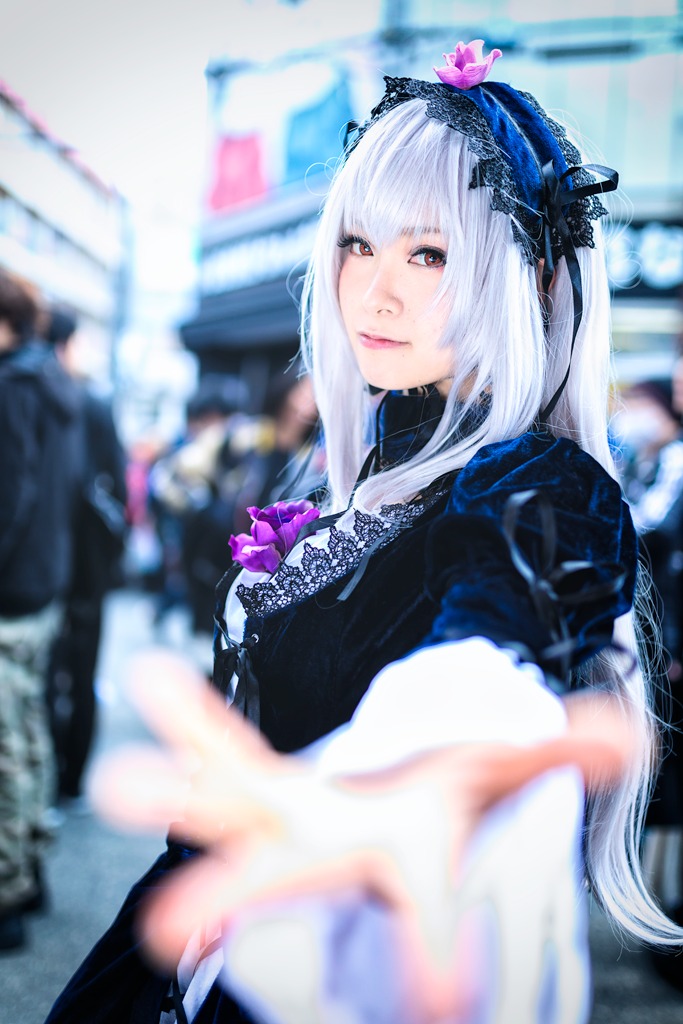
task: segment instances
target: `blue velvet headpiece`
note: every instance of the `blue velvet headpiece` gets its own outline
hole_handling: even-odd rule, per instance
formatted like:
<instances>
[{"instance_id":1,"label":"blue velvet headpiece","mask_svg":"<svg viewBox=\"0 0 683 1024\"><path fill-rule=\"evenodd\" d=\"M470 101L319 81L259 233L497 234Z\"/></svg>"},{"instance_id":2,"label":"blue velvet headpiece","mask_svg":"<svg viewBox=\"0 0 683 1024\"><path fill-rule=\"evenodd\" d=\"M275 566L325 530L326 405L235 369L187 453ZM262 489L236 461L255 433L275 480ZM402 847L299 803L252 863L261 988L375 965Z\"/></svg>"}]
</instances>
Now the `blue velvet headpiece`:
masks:
<instances>
[{"instance_id":1,"label":"blue velvet headpiece","mask_svg":"<svg viewBox=\"0 0 683 1024\"><path fill-rule=\"evenodd\" d=\"M348 149L352 149L373 123L393 108L412 99L425 100L426 115L444 122L467 138L469 148L478 159L469 187L488 186L492 194L491 208L511 215L514 236L530 263L550 257L553 264L564 252L561 220L566 222L572 246L593 246L592 222L607 213L596 195L615 189L618 181L617 172L599 165L580 165L580 153L567 137L565 129L549 117L531 94L519 91L504 83L487 81L464 90L441 82L432 83L415 79L385 77L386 92L366 123L360 126ZM544 238L546 227L550 229L550 255ZM599 181L588 171L595 171L607 180Z\"/></svg>"},{"instance_id":2,"label":"blue velvet headpiece","mask_svg":"<svg viewBox=\"0 0 683 1024\"><path fill-rule=\"evenodd\" d=\"M575 247L594 246L592 222L607 213L597 195L617 188L618 173L599 164L580 165L581 154L568 139L564 128L548 116L533 96L500 82L482 82L466 89L439 82L432 83L415 79L385 77L386 93L365 124L359 126L346 149L349 153L374 122L398 105L416 98L426 102L425 115L442 121L467 138L469 148L477 158L469 188L487 186L491 194L491 209L510 214L513 235L528 262L536 264L543 259L542 287L547 294L557 261L564 255L572 284L574 311L572 350L582 315L582 287ZM551 414L568 379L569 367L562 383L540 416L544 420Z\"/></svg>"}]
</instances>

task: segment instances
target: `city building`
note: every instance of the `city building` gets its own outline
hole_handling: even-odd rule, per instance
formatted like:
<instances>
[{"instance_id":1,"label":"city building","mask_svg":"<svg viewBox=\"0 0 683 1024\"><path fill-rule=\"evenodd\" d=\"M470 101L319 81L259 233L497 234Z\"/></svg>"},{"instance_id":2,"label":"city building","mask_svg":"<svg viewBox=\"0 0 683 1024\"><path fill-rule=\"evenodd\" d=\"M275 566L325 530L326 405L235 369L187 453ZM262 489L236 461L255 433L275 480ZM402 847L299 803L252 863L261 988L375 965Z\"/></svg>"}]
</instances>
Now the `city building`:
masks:
<instances>
[{"instance_id":1,"label":"city building","mask_svg":"<svg viewBox=\"0 0 683 1024\"><path fill-rule=\"evenodd\" d=\"M105 385L110 382L116 340L124 318L127 245L126 204L120 195L105 183L31 111L9 85L0 80L0 130L3 158L0 162L0 266L20 275L37 287L47 302L71 310L78 318L85 373Z\"/></svg>"},{"instance_id":2,"label":"city building","mask_svg":"<svg viewBox=\"0 0 683 1024\"><path fill-rule=\"evenodd\" d=\"M668 371L683 334L681 291L683 287L683 21L674 0L652 0L640 14L636 0L627 13L612 0L577 0L570 17L540 20L537 5L522 0L439 0L386 0L377 6L377 29L359 38L329 41L297 53L287 52L267 64L225 58L209 65L210 132L204 214L200 232L199 292L195 315L180 328L185 345L199 357L201 371L236 373L248 379L257 406L269 373L287 364L297 348L297 294L332 166L341 151L345 124L350 118L363 119L382 91L382 73L431 78L445 48L453 48L458 39L485 38L488 47L500 46L505 56L495 66L493 77L524 84L559 120L580 125L593 161L619 168L625 201L610 208L609 260L613 289L613 324L618 374L624 380ZM304 0L311 7L321 0Z\"/></svg>"}]
</instances>

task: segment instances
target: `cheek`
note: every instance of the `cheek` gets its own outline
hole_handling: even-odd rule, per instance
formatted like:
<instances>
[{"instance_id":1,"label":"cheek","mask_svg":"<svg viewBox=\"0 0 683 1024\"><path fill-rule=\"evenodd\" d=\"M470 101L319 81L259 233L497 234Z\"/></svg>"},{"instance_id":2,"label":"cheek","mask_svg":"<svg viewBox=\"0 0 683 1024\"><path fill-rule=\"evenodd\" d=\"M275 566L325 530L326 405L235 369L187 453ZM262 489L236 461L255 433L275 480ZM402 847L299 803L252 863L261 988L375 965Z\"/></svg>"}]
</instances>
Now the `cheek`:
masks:
<instances>
[{"instance_id":1,"label":"cheek","mask_svg":"<svg viewBox=\"0 0 683 1024\"><path fill-rule=\"evenodd\" d=\"M449 318L449 309L447 304L444 299L437 305L433 305L433 297L431 295L423 307L423 315L421 319L426 331L428 331L434 343L437 343L441 338L446 328Z\"/></svg>"},{"instance_id":2,"label":"cheek","mask_svg":"<svg viewBox=\"0 0 683 1024\"><path fill-rule=\"evenodd\" d=\"M353 300L356 290L353 280L353 273L349 261L345 260L341 268L339 276L337 292L339 305L344 322L347 323L348 319L353 307Z\"/></svg>"}]
</instances>

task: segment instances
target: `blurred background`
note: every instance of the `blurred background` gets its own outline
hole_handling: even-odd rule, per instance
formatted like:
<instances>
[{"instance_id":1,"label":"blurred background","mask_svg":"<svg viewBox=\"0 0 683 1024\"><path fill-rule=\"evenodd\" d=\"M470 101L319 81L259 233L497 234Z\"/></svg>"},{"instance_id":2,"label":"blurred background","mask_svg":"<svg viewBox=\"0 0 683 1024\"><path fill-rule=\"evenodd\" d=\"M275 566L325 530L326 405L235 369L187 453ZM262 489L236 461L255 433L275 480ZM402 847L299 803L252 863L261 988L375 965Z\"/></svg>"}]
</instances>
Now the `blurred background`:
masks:
<instances>
[{"instance_id":1,"label":"blurred background","mask_svg":"<svg viewBox=\"0 0 683 1024\"><path fill-rule=\"evenodd\" d=\"M114 6L78 0L49 4L34 0L4 0L0 55L0 265L33 282L48 303L68 308L79 324L73 347L79 371L110 396L122 442L133 463L129 572L151 577L164 556L143 515L147 469L187 436L187 403L207 379L215 392L226 380L239 412L260 416L272 403L271 387L297 351L297 296L319 209L349 118L363 119L381 92L385 72L431 77L432 67L458 39L482 38L505 52L493 76L525 86L556 116L580 128L591 156L619 169L624 198L612 214L609 246L617 375L622 383L671 373L683 329L683 32L680 0L576 0L569 9L522 0L268 0L122 0Z\"/></svg>"},{"instance_id":2,"label":"blurred background","mask_svg":"<svg viewBox=\"0 0 683 1024\"><path fill-rule=\"evenodd\" d=\"M612 207L608 228L616 375L623 394L645 381L665 382L663 405L677 426L644 459L622 416L621 453L634 505L657 479L660 451L679 436L683 389L677 406L672 383L683 342L683 8L681 0L576 0L570 5L538 4L536 0L260 0L59 0L3 0L0 39L0 269L17 275L37 292L46 309L61 311L74 321L69 369L110 405L125 462L125 536L120 564L107 584L103 644L96 681L104 737L128 727L105 709L117 706L122 648L154 638L180 647L209 671L213 587L226 566L228 533L247 528L239 510L272 498L293 471L290 458L311 436L316 413L309 390L289 367L298 349L297 299L320 207L350 119L363 120L381 95L384 73L433 78L432 68L457 41L481 38L504 53L492 76L530 90L555 117L576 128L591 158L619 169L624 198ZM679 621L683 535L677 518L675 542L667 538L665 571L678 573L670 608ZM683 1020L680 1002L666 1004L664 1021ZM25 1004L7 1024L30 1021ZM606 1006L625 985L621 977L605 999ZM659 865L673 855L669 843ZM56 701L68 708L68 691ZM683 493L683 469L675 493Z\"/></svg>"},{"instance_id":3,"label":"blurred background","mask_svg":"<svg viewBox=\"0 0 683 1024\"><path fill-rule=\"evenodd\" d=\"M591 156L619 169L624 196L608 228L617 375L621 383L671 374L683 329L683 32L680 0L575 0L569 16L555 4L542 11L533 0L267 0L121 0L116 5L70 0L55 5L33 0L4 0L0 52L0 265L34 283L48 304L68 308L79 326L72 347L77 370L111 398L119 434L130 460L131 524L126 570L159 587L171 533L152 526L147 490L150 467L187 438L189 400L207 398L213 419L238 411L249 418L273 412L273 386L297 352L297 297L321 202L349 119L363 120L381 92L385 72L432 77L432 67L458 39L482 38L505 53L493 76L524 85L555 115L580 129ZM241 449L272 445L259 431L238 441ZM233 396L220 396L222 381Z\"/></svg>"},{"instance_id":4,"label":"blurred background","mask_svg":"<svg viewBox=\"0 0 683 1024\"><path fill-rule=\"evenodd\" d=\"M236 375L248 385L251 409L261 409L269 376L297 351L296 293L320 205L348 118L362 119L381 93L381 75L393 72L431 78L433 66L458 39L482 38L505 52L493 76L525 86L552 112L580 128L596 154L620 170L628 227L615 223L610 262L614 292L614 333L619 375L626 380L670 368L682 324L680 293L683 275L683 72L681 7L677 0L575 0L570 9L523 0L333 0L176 0L106 3L64 0L58 6L34 0L4 0L0 58L0 264L33 281L50 301L68 305L77 314L84 371L113 393L119 426L127 446L146 436L170 443L184 427L184 402L205 373Z\"/></svg>"}]
</instances>

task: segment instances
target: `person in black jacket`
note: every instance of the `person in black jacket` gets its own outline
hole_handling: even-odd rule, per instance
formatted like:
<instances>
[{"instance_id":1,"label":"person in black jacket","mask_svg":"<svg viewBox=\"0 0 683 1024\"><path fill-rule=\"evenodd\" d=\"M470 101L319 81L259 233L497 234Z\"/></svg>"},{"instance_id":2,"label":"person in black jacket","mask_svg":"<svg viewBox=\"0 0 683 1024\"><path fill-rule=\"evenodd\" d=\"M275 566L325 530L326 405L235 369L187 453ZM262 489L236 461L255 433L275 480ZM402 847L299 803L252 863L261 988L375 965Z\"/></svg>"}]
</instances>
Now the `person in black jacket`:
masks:
<instances>
[{"instance_id":1,"label":"person in black jacket","mask_svg":"<svg viewBox=\"0 0 683 1024\"><path fill-rule=\"evenodd\" d=\"M126 530L125 504L126 500L125 455L117 434L109 402L78 381L84 484L77 505L77 545L74 549L72 580L66 600L61 629L52 648L48 676L48 707L56 758L58 799L71 802L80 798L82 778L95 735L96 721L95 675L101 630L104 596L120 581L120 563ZM63 309L52 309L46 336L61 364L71 373L73 343L77 327L76 319Z\"/></svg>"},{"instance_id":2,"label":"person in black jacket","mask_svg":"<svg viewBox=\"0 0 683 1024\"><path fill-rule=\"evenodd\" d=\"M19 947L25 943L24 912L42 906L41 861L49 834L44 815L52 797L53 757L44 698L46 662L52 640L59 627L61 603L69 585L72 568L74 514L80 479L78 436L79 402L77 390L51 352L34 334L39 302L28 284L0 270L0 494L0 767L0 951Z\"/></svg>"}]
</instances>

